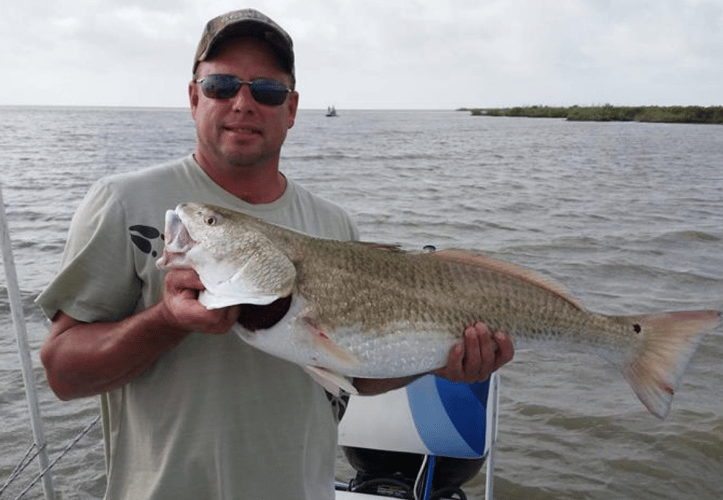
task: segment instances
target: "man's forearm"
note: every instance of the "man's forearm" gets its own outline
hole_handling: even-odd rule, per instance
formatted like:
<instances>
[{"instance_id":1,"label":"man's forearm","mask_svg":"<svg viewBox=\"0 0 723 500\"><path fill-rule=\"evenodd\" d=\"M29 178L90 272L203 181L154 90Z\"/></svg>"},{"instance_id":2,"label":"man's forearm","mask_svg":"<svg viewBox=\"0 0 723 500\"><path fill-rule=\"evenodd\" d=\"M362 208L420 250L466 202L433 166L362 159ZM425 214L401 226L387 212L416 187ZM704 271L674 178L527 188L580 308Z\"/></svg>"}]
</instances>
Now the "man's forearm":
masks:
<instances>
[{"instance_id":1,"label":"man's forearm","mask_svg":"<svg viewBox=\"0 0 723 500\"><path fill-rule=\"evenodd\" d=\"M179 344L188 333L183 330L169 326L164 320L163 314L159 309L162 305L158 304L142 312L117 322L82 323L61 312L54 319L48 338L41 351L41 359L46 369L49 384L59 398L65 400L96 395L122 386L143 372L161 355Z\"/></svg>"}]
</instances>

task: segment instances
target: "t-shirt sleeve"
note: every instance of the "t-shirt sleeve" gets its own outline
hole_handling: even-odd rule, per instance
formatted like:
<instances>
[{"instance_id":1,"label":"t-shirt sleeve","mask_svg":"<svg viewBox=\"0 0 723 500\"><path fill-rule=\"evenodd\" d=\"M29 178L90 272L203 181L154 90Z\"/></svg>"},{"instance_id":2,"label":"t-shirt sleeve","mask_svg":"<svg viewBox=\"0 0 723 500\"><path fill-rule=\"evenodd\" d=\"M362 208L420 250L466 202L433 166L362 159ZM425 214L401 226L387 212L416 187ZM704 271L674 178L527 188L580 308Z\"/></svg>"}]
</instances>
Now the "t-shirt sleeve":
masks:
<instances>
[{"instance_id":1,"label":"t-shirt sleeve","mask_svg":"<svg viewBox=\"0 0 723 500\"><path fill-rule=\"evenodd\" d=\"M92 187L73 217L64 253L60 272L38 298L37 302L50 320L60 310L78 321L86 322L119 320L133 313L140 295L141 283L136 273L131 242L122 203L111 188L102 181Z\"/></svg>"}]
</instances>

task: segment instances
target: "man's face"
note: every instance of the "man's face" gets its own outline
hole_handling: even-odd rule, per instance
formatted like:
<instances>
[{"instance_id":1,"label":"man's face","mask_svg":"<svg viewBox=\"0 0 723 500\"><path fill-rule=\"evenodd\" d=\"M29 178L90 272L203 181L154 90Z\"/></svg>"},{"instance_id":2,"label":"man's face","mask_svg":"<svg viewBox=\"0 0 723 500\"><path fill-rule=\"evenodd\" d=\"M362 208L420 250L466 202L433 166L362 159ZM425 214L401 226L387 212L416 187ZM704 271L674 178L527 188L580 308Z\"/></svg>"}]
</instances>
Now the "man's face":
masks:
<instances>
[{"instance_id":1,"label":"man's face","mask_svg":"<svg viewBox=\"0 0 723 500\"><path fill-rule=\"evenodd\" d=\"M281 148L289 128L293 126L298 105L298 93L291 92L285 102L277 107L258 103L252 97L248 85L243 85L234 97L227 99L214 99L206 97L198 84L191 82L189 89L192 115L196 123L198 140L196 154L198 160L204 168L221 169L230 167L277 168ZM196 79L212 74L230 74L247 81L257 78L272 78L290 86L292 78L281 69L273 51L265 42L251 38L241 38L221 48L212 59L200 63L197 70Z\"/></svg>"}]
</instances>

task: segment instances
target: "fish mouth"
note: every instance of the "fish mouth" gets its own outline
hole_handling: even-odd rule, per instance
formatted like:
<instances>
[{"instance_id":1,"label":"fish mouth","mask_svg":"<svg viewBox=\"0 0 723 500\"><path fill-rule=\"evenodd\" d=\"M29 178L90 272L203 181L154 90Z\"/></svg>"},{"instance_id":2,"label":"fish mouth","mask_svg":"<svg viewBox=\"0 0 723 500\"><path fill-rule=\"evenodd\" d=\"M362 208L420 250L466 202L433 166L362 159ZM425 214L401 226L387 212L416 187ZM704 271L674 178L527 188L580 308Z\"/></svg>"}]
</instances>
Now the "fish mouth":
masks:
<instances>
[{"instance_id":1,"label":"fish mouth","mask_svg":"<svg viewBox=\"0 0 723 500\"><path fill-rule=\"evenodd\" d=\"M167 210L165 219L164 242L163 256L157 261L156 265L160 270L180 263L184 258L186 254L196 243L190 235L188 231L176 210Z\"/></svg>"}]
</instances>

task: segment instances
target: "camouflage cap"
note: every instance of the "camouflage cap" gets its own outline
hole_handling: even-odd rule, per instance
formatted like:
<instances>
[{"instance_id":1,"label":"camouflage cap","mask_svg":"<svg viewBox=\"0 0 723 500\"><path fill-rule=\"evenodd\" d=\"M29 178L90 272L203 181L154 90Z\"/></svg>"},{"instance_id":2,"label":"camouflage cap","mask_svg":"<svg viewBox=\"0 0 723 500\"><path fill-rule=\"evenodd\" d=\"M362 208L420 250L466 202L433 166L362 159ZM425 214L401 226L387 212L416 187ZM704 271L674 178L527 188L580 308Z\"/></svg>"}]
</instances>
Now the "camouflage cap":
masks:
<instances>
[{"instance_id":1,"label":"camouflage cap","mask_svg":"<svg viewBox=\"0 0 723 500\"><path fill-rule=\"evenodd\" d=\"M247 35L260 38L268 42L274 49L283 67L293 78L294 74L294 56L292 39L285 30L264 14L254 9L241 9L243 10L232 11L214 18L207 23L197 49L193 65L193 73L194 75L199 63L207 59L219 42L234 36Z\"/></svg>"}]
</instances>

